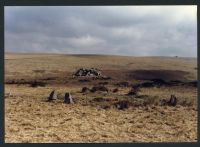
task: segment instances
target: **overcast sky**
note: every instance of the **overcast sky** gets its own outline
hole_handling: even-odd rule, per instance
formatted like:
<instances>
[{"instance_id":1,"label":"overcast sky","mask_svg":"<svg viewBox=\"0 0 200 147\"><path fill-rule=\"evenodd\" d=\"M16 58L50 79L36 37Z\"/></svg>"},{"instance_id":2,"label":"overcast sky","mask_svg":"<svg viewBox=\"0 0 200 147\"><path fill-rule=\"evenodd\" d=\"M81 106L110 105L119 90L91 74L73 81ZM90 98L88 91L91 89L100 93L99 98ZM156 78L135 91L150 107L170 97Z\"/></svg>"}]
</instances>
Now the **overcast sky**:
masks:
<instances>
[{"instance_id":1,"label":"overcast sky","mask_svg":"<svg viewBox=\"0 0 200 147\"><path fill-rule=\"evenodd\" d=\"M119 55L142 56L180 56L197 57L197 6L57 6L48 7L46 6L24 6L16 7L10 6L5 8L5 52L30 52L57 53L80 54L112 54Z\"/></svg>"}]
</instances>

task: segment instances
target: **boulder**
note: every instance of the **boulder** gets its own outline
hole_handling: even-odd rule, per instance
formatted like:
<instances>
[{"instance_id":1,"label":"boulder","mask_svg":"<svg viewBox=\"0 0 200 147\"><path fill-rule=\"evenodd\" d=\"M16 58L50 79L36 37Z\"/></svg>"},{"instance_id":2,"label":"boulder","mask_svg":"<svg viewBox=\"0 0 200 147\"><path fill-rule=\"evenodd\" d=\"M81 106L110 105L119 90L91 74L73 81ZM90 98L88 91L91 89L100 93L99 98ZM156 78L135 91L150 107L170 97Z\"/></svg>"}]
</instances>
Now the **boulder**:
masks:
<instances>
[{"instance_id":1,"label":"boulder","mask_svg":"<svg viewBox=\"0 0 200 147\"><path fill-rule=\"evenodd\" d=\"M81 92L83 93L88 92L91 90L87 87L83 87Z\"/></svg>"}]
</instances>

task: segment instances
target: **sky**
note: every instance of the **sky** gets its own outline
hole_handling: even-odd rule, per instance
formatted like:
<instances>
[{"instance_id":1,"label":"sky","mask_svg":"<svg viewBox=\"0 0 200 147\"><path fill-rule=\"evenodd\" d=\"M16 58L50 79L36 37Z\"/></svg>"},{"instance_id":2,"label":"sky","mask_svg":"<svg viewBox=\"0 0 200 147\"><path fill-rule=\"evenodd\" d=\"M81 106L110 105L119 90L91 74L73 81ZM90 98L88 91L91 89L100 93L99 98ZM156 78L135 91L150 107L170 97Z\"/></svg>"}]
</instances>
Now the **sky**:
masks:
<instances>
[{"instance_id":1,"label":"sky","mask_svg":"<svg viewBox=\"0 0 200 147\"><path fill-rule=\"evenodd\" d=\"M189 5L191 6L9 6L5 7L5 52L42 53L53 53L76 54L104 54L113 55L136 56L172 56L197 57L197 6Z\"/></svg>"}]
</instances>

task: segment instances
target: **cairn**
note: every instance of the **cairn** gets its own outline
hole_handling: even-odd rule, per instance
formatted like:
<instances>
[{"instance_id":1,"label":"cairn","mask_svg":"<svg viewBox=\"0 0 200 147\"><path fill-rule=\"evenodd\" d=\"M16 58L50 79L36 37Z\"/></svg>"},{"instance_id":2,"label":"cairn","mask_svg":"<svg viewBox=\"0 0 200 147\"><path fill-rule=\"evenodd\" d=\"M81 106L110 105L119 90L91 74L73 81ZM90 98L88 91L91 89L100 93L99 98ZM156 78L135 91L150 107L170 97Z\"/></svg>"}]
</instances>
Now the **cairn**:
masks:
<instances>
[{"instance_id":1,"label":"cairn","mask_svg":"<svg viewBox=\"0 0 200 147\"><path fill-rule=\"evenodd\" d=\"M83 76L88 77L97 77L101 76L101 73L98 69L92 68L89 69L81 68L80 69L76 71L73 75L73 77L85 77Z\"/></svg>"}]
</instances>

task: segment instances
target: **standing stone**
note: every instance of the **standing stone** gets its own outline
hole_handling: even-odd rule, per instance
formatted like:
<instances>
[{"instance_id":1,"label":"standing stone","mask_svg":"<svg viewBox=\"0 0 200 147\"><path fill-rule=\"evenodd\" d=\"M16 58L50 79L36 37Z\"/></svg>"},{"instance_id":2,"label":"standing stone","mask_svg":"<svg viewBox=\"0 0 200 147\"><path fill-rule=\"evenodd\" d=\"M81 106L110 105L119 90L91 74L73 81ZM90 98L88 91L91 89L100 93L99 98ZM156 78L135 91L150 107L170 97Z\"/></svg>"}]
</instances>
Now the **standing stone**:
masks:
<instances>
[{"instance_id":1,"label":"standing stone","mask_svg":"<svg viewBox=\"0 0 200 147\"><path fill-rule=\"evenodd\" d=\"M54 89L50 94L48 98L48 101L56 100L57 99L57 95Z\"/></svg>"},{"instance_id":2,"label":"standing stone","mask_svg":"<svg viewBox=\"0 0 200 147\"><path fill-rule=\"evenodd\" d=\"M169 101L168 100L168 105L172 106L176 106L177 102L177 97L176 99L175 95L171 95L171 97Z\"/></svg>"},{"instance_id":3,"label":"standing stone","mask_svg":"<svg viewBox=\"0 0 200 147\"><path fill-rule=\"evenodd\" d=\"M67 92L66 94L65 92L64 103L69 104L73 104L74 103L70 93Z\"/></svg>"}]
</instances>

